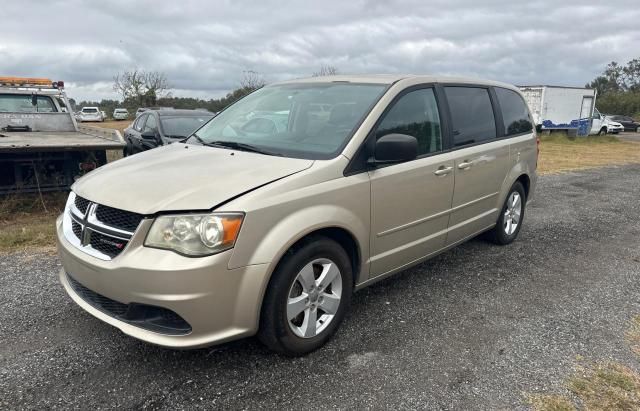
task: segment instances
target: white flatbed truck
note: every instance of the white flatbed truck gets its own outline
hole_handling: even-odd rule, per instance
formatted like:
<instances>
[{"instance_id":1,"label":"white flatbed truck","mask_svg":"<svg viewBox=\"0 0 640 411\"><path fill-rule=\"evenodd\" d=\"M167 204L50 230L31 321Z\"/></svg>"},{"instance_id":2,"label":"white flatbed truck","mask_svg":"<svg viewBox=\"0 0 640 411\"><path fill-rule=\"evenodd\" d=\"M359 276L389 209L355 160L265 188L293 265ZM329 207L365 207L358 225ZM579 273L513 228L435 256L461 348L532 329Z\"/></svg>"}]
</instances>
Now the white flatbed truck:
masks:
<instances>
[{"instance_id":1,"label":"white flatbed truck","mask_svg":"<svg viewBox=\"0 0 640 411\"><path fill-rule=\"evenodd\" d=\"M119 131L81 125L77 124L65 92L63 82L53 82L47 79L34 78L0 77L0 195L17 192L55 191L65 190L80 176L106 163L106 150L123 150L125 143Z\"/></svg>"}]
</instances>

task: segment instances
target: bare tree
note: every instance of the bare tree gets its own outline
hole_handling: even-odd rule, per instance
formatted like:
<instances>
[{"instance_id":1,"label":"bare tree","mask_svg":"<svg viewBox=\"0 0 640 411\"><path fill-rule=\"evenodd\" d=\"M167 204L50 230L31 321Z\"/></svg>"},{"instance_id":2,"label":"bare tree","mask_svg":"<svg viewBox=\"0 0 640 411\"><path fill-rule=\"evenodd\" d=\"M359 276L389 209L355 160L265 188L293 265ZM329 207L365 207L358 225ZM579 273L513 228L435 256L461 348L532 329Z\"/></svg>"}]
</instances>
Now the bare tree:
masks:
<instances>
[{"instance_id":1,"label":"bare tree","mask_svg":"<svg viewBox=\"0 0 640 411\"><path fill-rule=\"evenodd\" d=\"M114 75L114 81L113 90L119 93L122 97L123 101L132 100L139 104L155 104L157 98L171 95L168 91L171 87L164 73L156 71L147 72L136 68Z\"/></svg>"},{"instance_id":2,"label":"bare tree","mask_svg":"<svg viewBox=\"0 0 640 411\"><path fill-rule=\"evenodd\" d=\"M338 69L334 66L322 64L318 72L314 72L312 75L313 77L326 76L331 76L339 74L338 73Z\"/></svg>"},{"instance_id":3,"label":"bare tree","mask_svg":"<svg viewBox=\"0 0 640 411\"><path fill-rule=\"evenodd\" d=\"M245 70L242 77L240 81L240 88L248 94L265 86L266 82L262 76L255 71L251 70Z\"/></svg>"},{"instance_id":4,"label":"bare tree","mask_svg":"<svg viewBox=\"0 0 640 411\"><path fill-rule=\"evenodd\" d=\"M144 73L144 85L146 89L146 95L152 95L156 98L167 97L171 94L168 91L171 87L164 73L155 71Z\"/></svg>"},{"instance_id":5,"label":"bare tree","mask_svg":"<svg viewBox=\"0 0 640 411\"><path fill-rule=\"evenodd\" d=\"M127 100L132 98L136 98L143 94L144 83L143 74L137 68L129 71L125 71L122 73L118 73L113 77L114 81L113 90L117 92L122 96L123 100Z\"/></svg>"}]
</instances>

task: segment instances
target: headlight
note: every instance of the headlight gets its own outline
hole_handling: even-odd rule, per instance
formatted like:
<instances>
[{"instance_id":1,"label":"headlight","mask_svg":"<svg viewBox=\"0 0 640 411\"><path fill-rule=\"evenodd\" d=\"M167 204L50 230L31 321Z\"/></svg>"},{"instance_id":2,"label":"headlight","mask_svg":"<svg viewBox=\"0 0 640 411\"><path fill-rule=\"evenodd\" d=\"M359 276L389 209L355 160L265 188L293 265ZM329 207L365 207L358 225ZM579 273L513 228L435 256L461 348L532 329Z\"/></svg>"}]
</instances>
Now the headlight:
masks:
<instances>
[{"instance_id":1,"label":"headlight","mask_svg":"<svg viewBox=\"0 0 640 411\"><path fill-rule=\"evenodd\" d=\"M210 213L204 214L167 215L156 218L145 240L144 246L173 250L179 253L191 256L201 256L214 254L233 248L241 226L244 215L240 213Z\"/></svg>"}]
</instances>

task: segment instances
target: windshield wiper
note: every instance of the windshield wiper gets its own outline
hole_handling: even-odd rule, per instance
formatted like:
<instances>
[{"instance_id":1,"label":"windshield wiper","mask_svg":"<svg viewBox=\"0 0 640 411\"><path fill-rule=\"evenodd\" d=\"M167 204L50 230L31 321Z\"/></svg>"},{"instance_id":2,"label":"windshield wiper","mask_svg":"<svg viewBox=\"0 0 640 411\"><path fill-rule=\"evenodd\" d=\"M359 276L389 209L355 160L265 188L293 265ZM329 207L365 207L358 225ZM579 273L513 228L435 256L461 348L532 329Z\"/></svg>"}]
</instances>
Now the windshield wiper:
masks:
<instances>
[{"instance_id":1,"label":"windshield wiper","mask_svg":"<svg viewBox=\"0 0 640 411\"><path fill-rule=\"evenodd\" d=\"M205 141L195 134L191 134L193 135L188 136L178 142L182 143L186 143L191 137L194 137L200 144L205 145L206 143Z\"/></svg>"},{"instance_id":2,"label":"windshield wiper","mask_svg":"<svg viewBox=\"0 0 640 411\"><path fill-rule=\"evenodd\" d=\"M193 135L204 145L214 147L220 147L233 149L250 152L274 156L282 156L282 154L263 149L253 145L249 144L236 142L226 141L221 141L205 142L200 138L196 135Z\"/></svg>"}]
</instances>

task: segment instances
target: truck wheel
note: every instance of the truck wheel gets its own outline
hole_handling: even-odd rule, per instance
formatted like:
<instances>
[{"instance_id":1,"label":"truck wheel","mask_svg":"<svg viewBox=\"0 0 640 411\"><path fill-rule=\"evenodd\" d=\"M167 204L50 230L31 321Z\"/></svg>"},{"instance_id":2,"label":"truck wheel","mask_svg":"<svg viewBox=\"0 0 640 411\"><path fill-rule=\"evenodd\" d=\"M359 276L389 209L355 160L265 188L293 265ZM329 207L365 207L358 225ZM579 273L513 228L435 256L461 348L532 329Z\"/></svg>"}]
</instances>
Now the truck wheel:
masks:
<instances>
[{"instance_id":1,"label":"truck wheel","mask_svg":"<svg viewBox=\"0 0 640 411\"><path fill-rule=\"evenodd\" d=\"M336 242L326 237L317 236L310 239L292 252L288 252L274 272L264 298L258 335L259 339L269 348L279 353L289 356L298 356L306 354L324 345L336 331L343 319L350 303L352 291L352 269L349 257L343 248Z\"/></svg>"},{"instance_id":2,"label":"truck wheel","mask_svg":"<svg viewBox=\"0 0 640 411\"><path fill-rule=\"evenodd\" d=\"M598 133L598 135L606 135L607 133L607 131L606 127L602 127Z\"/></svg>"}]
</instances>

